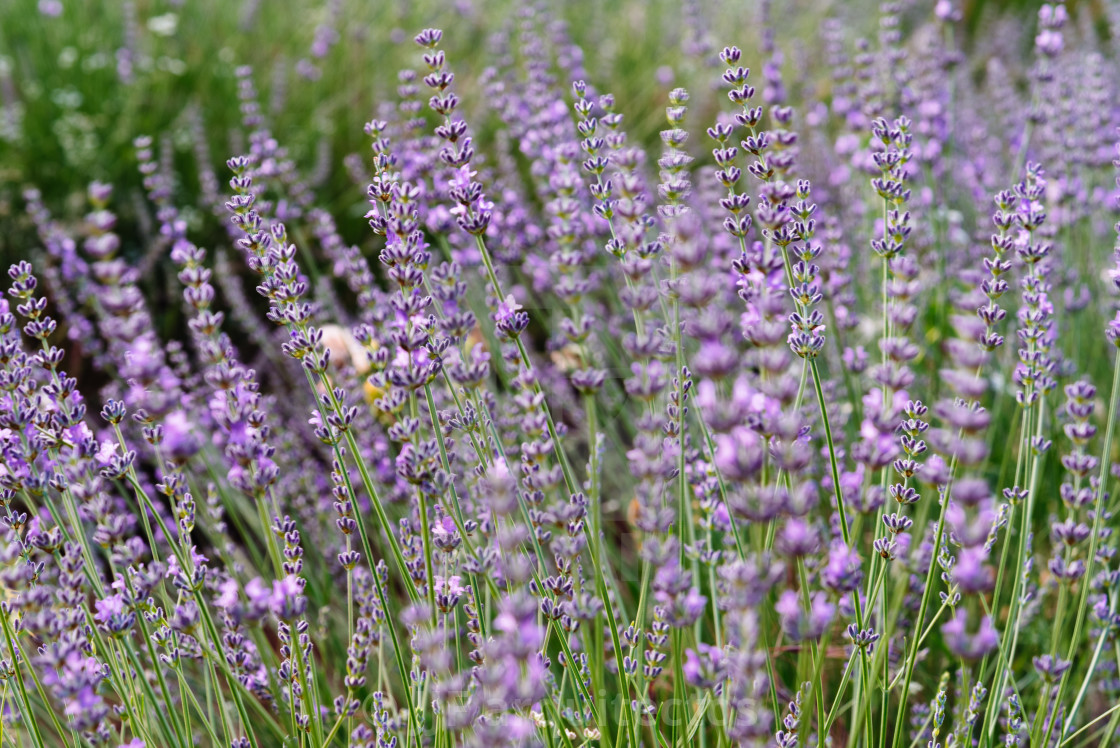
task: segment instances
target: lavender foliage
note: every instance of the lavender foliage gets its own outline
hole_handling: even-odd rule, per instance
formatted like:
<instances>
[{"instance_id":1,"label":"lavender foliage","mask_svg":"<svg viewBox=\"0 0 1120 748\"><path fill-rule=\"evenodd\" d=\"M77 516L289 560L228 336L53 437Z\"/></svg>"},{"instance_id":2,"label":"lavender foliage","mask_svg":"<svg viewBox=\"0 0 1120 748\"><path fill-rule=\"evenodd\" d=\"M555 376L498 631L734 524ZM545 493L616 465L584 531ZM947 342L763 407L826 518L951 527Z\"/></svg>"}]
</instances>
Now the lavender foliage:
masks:
<instances>
[{"instance_id":1,"label":"lavender foliage","mask_svg":"<svg viewBox=\"0 0 1120 748\"><path fill-rule=\"evenodd\" d=\"M96 134L76 88L54 90L61 164L22 173L21 144L35 152L36 90L0 55L0 144L2 215L22 211L0 311L0 745L75 747L714 746L1107 746L1120 730L1120 568L1116 552L1120 359L1120 123L1113 77L1120 9L1043 4L1028 27L948 1L877 4L871 26L845 5L803 3L811 33L769 0L750 10L751 24L724 24L737 10L688 2L663 32L677 66L648 64L642 80L610 75L612 29L566 22L561 4L532 1L506 13L458 2L455 23L375 40L350 24L353 2L329 0L306 18L307 38L266 67L227 46L228 95L178 101L171 126L130 119L111 168L98 168ZM120 38L81 64L125 92L192 69L166 52L196 15L181 1L160 12L131 1L120 8ZM346 55L388 49L364 127L291 129L284 118L303 102L347 93ZM230 35L241 41L267 39L267 6L244 3ZM80 22L80 7L44 0L32 10L42 25ZM55 199L75 174L84 182L81 197Z\"/></svg>"}]
</instances>

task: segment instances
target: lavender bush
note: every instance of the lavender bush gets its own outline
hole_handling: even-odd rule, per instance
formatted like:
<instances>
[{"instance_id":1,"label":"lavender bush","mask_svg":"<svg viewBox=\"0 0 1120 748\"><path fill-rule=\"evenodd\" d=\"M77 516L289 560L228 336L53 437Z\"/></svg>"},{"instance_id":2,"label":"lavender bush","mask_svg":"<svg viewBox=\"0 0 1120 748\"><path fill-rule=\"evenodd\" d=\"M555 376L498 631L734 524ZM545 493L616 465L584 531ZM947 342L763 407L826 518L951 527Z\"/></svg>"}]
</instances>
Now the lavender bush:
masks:
<instances>
[{"instance_id":1,"label":"lavender bush","mask_svg":"<svg viewBox=\"0 0 1120 748\"><path fill-rule=\"evenodd\" d=\"M0 579L0 745L157 747L734 746L1109 746L1120 731L1120 569L1116 557L1117 404L1120 399L1120 225L1115 220L1120 153L1113 50L1089 11L1043 4L1030 31L993 14L970 39L956 3L882 3L866 38L853 14L807 6L820 23L805 33L764 1L743 40L704 3L685 3L672 69L644 59L662 125L651 143L648 107L629 112L579 46L598 33L537 2L486 22L486 51L433 27L395 41L396 81L370 110L363 153L335 159L336 140L293 152L274 129L290 87L346 88L336 55L371 43L345 34L346 2L323 6L307 52L277 72L230 62L237 100L156 101L177 108L189 163L168 132L135 129L107 167L89 156L83 209L54 196L49 163L21 174L21 204L37 241L19 249L0 303ZM121 87L153 74L143 35L174 36L180 5L162 15L125 3L126 36L111 69ZM0 137L15 146L36 139L24 118L37 105L5 56ZM212 128L233 118L224 166L213 162ZM83 141L56 131L72 168ZM39 1L42 23L67 11L58 0ZM242 43L264 9L245 2ZM93 179L122 168L123 190Z\"/></svg>"}]
</instances>

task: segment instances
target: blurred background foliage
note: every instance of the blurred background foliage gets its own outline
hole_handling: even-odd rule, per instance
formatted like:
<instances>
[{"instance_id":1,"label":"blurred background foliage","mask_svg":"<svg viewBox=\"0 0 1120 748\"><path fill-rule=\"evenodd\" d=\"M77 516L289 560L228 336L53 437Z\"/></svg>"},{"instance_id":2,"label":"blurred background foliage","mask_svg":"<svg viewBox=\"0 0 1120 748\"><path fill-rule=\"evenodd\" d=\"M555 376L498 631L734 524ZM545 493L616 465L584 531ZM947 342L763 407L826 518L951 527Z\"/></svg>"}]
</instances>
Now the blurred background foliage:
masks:
<instances>
[{"instance_id":1,"label":"blurred background foliage","mask_svg":"<svg viewBox=\"0 0 1120 748\"><path fill-rule=\"evenodd\" d=\"M508 0L107 0L3 0L0 7L0 261L6 264L32 253L37 239L25 215L23 191L35 186L57 218L74 222L85 213L85 187L94 179L114 184L125 252L139 252L153 223L146 212L132 141L139 134L153 135L177 179L175 201L189 211L192 232L203 245L224 240L222 224L199 199L199 157L207 158L224 188L224 159L245 150L234 70L250 64L271 130L314 185L317 205L334 214L347 241L366 242L364 190L343 165L347 155L365 152L367 141L361 125L396 100L397 72L420 62L411 37L426 25L446 28L445 46L467 94L463 110L475 128L484 154L493 132L493 116L473 82L498 60L491 33L512 21L519 3ZM575 0L554 4L585 54L584 66L591 84L611 85L633 137L655 144L668 89L685 84L699 96L697 122L705 122L704 101L713 106L712 90L695 92L696 81L716 82L717 47L733 43L743 47L752 66L762 63L756 32L757 3L726 0ZM816 41L823 17L836 15L871 38L876 33L874 1L779 0L774 8L794 85L813 86L820 100L827 100L829 80L805 81L795 72L823 67L811 63L822 53ZM1037 0L967 0L963 5L966 49L996 21L1034 25ZM1075 24L1107 38L1102 0L1071 0L1068 5ZM904 21L929 17L933 3L913 0L905 4ZM705 42L712 48L706 56L694 53ZM983 58L968 57L982 75Z\"/></svg>"}]
</instances>

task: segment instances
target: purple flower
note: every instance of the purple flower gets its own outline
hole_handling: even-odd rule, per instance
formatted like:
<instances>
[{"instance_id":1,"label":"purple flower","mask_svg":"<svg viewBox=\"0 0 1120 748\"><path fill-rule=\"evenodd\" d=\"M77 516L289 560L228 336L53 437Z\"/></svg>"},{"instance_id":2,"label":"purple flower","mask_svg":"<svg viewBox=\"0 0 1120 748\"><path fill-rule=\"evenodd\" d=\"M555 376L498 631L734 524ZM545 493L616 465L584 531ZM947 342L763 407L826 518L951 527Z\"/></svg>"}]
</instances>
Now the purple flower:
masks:
<instances>
[{"instance_id":1,"label":"purple flower","mask_svg":"<svg viewBox=\"0 0 1120 748\"><path fill-rule=\"evenodd\" d=\"M802 557L810 555L821 546L819 535L810 524L799 518L791 518L785 525L776 539L775 546L779 552L792 557Z\"/></svg>"},{"instance_id":2,"label":"purple flower","mask_svg":"<svg viewBox=\"0 0 1120 748\"><path fill-rule=\"evenodd\" d=\"M124 602L122 594L115 594L96 601L95 606L96 612L93 618L102 623L108 623L112 617L121 615L124 610Z\"/></svg>"},{"instance_id":3,"label":"purple flower","mask_svg":"<svg viewBox=\"0 0 1120 748\"><path fill-rule=\"evenodd\" d=\"M737 480L746 480L754 476L761 468L764 456L762 440L755 432L745 427L737 427L727 434L720 434L717 438L716 465L726 477Z\"/></svg>"},{"instance_id":4,"label":"purple flower","mask_svg":"<svg viewBox=\"0 0 1120 748\"><path fill-rule=\"evenodd\" d=\"M303 614L306 609L307 603L306 598L302 596L303 588L303 582L299 577L290 574L279 580L275 580L272 585L272 591L268 602L269 608L276 617L283 621L293 620Z\"/></svg>"},{"instance_id":5,"label":"purple flower","mask_svg":"<svg viewBox=\"0 0 1120 748\"><path fill-rule=\"evenodd\" d=\"M219 594L214 598L214 604L218 607L227 610L232 610L240 603L239 590L239 586L235 579L229 578L220 583L218 587Z\"/></svg>"},{"instance_id":6,"label":"purple flower","mask_svg":"<svg viewBox=\"0 0 1120 748\"><path fill-rule=\"evenodd\" d=\"M982 545L963 548L956 555L957 563L953 568L952 575L953 580L959 586L962 593L969 594L983 593L990 591L994 584L994 571L988 564L988 552ZM983 528L983 537L986 537L988 530Z\"/></svg>"},{"instance_id":7,"label":"purple flower","mask_svg":"<svg viewBox=\"0 0 1120 748\"><path fill-rule=\"evenodd\" d=\"M537 650L543 641L542 631L534 616L524 615L519 614L519 608L513 605L506 605L494 620L494 628L508 635L515 636L521 646L529 650Z\"/></svg>"},{"instance_id":8,"label":"purple flower","mask_svg":"<svg viewBox=\"0 0 1120 748\"><path fill-rule=\"evenodd\" d=\"M858 589L862 579L861 561L858 552L847 546L840 538L832 541L825 566L820 571L821 584L827 589L839 594L847 594Z\"/></svg>"},{"instance_id":9,"label":"purple flower","mask_svg":"<svg viewBox=\"0 0 1120 748\"><path fill-rule=\"evenodd\" d=\"M186 413L182 410L177 409L167 414L163 419L164 437L161 448L170 460L174 462L182 462L190 458L200 449L201 445L197 435L198 428L197 424L192 422Z\"/></svg>"},{"instance_id":10,"label":"purple flower","mask_svg":"<svg viewBox=\"0 0 1120 748\"><path fill-rule=\"evenodd\" d=\"M437 548L447 553L451 553L460 545L461 541L453 519L449 516L444 516L433 524L431 531L434 542Z\"/></svg>"},{"instance_id":11,"label":"purple flower","mask_svg":"<svg viewBox=\"0 0 1120 748\"><path fill-rule=\"evenodd\" d=\"M249 603L247 617L253 620L258 619L270 610L273 598L273 593L271 588L267 586L261 578L255 577L245 584L244 592Z\"/></svg>"},{"instance_id":12,"label":"purple flower","mask_svg":"<svg viewBox=\"0 0 1120 748\"><path fill-rule=\"evenodd\" d=\"M969 660L978 660L994 651L999 646L999 637L989 616L982 616L975 631L968 631L968 614L964 609L958 609L952 618L941 626L941 632L947 647L953 654Z\"/></svg>"},{"instance_id":13,"label":"purple flower","mask_svg":"<svg viewBox=\"0 0 1120 748\"><path fill-rule=\"evenodd\" d=\"M704 689L713 687L723 680L725 664L724 653L718 648L701 642L697 646L698 651L690 648L685 650L685 661L682 666L686 682L695 687Z\"/></svg>"},{"instance_id":14,"label":"purple flower","mask_svg":"<svg viewBox=\"0 0 1120 748\"><path fill-rule=\"evenodd\" d=\"M801 594L793 590L784 590L775 604L775 610L778 614L783 630L795 641L820 638L832 622L836 613L836 606L828 601L824 593L818 591L809 596L808 611L805 610Z\"/></svg>"}]
</instances>

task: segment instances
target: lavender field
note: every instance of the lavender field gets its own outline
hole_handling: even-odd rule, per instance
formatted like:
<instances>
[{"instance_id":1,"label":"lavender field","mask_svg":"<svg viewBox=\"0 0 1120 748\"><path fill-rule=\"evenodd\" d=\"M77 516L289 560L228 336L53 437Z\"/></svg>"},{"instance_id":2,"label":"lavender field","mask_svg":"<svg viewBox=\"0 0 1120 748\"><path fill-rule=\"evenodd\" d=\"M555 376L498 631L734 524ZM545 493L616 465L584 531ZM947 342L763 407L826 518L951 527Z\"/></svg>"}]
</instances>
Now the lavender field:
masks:
<instances>
[{"instance_id":1,"label":"lavender field","mask_svg":"<svg viewBox=\"0 0 1120 748\"><path fill-rule=\"evenodd\" d=\"M435 748L470 747L1081 748L1113 745L1120 733L1120 436L1120 2L1035 4L972 0L376 1L357 0L6 0L0 17L0 393L0 748Z\"/></svg>"}]
</instances>

